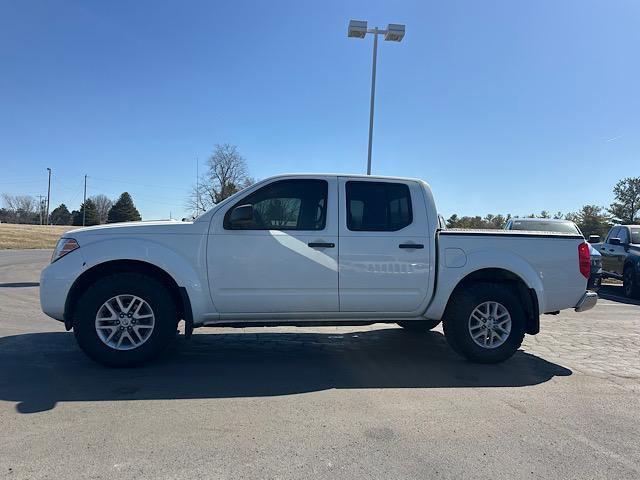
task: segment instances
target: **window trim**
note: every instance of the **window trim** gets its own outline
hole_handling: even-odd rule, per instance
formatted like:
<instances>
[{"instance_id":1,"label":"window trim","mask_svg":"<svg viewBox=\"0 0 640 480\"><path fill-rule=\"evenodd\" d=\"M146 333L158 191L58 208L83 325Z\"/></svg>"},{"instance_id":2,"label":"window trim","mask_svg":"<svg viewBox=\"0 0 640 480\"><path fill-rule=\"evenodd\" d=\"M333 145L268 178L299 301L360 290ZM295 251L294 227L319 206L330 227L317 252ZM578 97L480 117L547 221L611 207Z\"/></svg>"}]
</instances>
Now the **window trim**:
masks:
<instances>
[{"instance_id":1,"label":"window trim","mask_svg":"<svg viewBox=\"0 0 640 480\"><path fill-rule=\"evenodd\" d=\"M413 212L411 191L410 187L406 183L396 182L372 181L367 181L349 180L345 182L345 208L346 226L349 231L358 232L396 232L408 227L413 224ZM349 184L381 185L386 187L388 185L398 185L406 189L409 202L408 203L409 222L405 225L398 228L373 229L361 228L352 228L351 222L350 207L351 196L349 190Z\"/></svg>"},{"instance_id":2,"label":"window trim","mask_svg":"<svg viewBox=\"0 0 640 480\"><path fill-rule=\"evenodd\" d=\"M246 195L232 205L225 213L223 220L223 229L231 231L269 231L273 230L280 231L299 231L319 232L325 230L327 225L327 216L329 200L329 183L326 179L318 178L287 178L276 180L260 187ZM232 211L237 207L246 204L248 198L254 195L262 190L283 182L319 182L323 184L324 188L324 194L325 204L323 208L322 221L321 228L315 229L311 229L285 228L232 228L229 219Z\"/></svg>"}]
</instances>

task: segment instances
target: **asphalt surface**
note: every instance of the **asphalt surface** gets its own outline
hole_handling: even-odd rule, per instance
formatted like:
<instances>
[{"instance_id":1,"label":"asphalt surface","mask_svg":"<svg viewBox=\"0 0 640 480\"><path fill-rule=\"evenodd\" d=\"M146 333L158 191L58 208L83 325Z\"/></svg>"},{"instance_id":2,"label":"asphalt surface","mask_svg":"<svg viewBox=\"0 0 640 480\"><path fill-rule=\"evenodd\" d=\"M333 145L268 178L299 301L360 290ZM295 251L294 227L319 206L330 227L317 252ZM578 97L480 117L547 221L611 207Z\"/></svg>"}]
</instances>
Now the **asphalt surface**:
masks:
<instances>
[{"instance_id":1,"label":"asphalt surface","mask_svg":"<svg viewBox=\"0 0 640 480\"><path fill-rule=\"evenodd\" d=\"M48 262L50 251L0 251L0 478L17 479L60 478L180 478L314 478L469 478L640 479L640 306L617 297L620 287L607 287L597 307L587 313L563 312L557 316L542 316L542 334L526 338L522 351L501 365L480 366L465 362L450 351L440 330L418 335L385 325L334 328L198 329L190 342L180 337L173 348L155 364L136 369L106 369L91 362L77 348L72 334L40 312L38 298L39 271Z\"/></svg>"}]
</instances>

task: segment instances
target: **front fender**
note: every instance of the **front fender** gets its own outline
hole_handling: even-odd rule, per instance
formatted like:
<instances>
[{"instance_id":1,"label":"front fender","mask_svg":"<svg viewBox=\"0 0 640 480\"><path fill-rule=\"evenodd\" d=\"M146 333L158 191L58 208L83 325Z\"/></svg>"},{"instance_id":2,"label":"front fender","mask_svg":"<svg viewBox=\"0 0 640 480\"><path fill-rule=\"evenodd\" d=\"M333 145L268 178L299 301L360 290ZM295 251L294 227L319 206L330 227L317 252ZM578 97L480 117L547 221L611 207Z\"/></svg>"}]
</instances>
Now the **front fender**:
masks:
<instances>
[{"instance_id":1,"label":"front fender","mask_svg":"<svg viewBox=\"0 0 640 480\"><path fill-rule=\"evenodd\" d=\"M505 270L518 276L525 283L527 287L535 290L538 301L539 312L545 312L544 295L544 288L540 276L528 262L521 257L509 251L487 248L488 249L477 250L466 254L466 262L461 267L447 267L442 261L438 272L436 293L432 302L425 313L426 318L441 319L451 296L454 290L463 279L474 272L488 268Z\"/></svg>"},{"instance_id":2,"label":"front fender","mask_svg":"<svg viewBox=\"0 0 640 480\"><path fill-rule=\"evenodd\" d=\"M190 300L195 324L199 324L205 314L214 312L209 291L205 267L206 263L206 237L196 240L196 238L171 238L172 246L165 244L162 237L158 239L150 236L144 239L126 238L99 238L89 242L81 242L79 251L82 255L84 262L81 274L96 266L106 262L128 260L140 261L152 264L163 270L174 279L177 285L186 289ZM180 244L181 248L176 248L175 244Z\"/></svg>"}]
</instances>

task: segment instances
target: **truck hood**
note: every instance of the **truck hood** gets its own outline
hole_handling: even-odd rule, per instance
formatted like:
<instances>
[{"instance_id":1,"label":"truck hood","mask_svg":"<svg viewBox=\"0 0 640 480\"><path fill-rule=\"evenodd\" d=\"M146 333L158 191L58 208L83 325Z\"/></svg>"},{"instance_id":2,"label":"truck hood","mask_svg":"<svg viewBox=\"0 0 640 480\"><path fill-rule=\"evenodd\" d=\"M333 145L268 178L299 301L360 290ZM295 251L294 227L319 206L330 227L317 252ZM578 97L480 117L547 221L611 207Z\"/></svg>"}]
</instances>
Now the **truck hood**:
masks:
<instances>
[{"instance_id":1,"label":"truck hood","mask_svg":"<svg viewBox=\"0 0 640 480\"><path fill-rule=\"evenodd\" d=\"M67 237L78 238L96 235L117 235L140 234L188 233L189 229L193 228L193 222L185 222L174 220L165 220L161 221L146 221L117 223L93 226L76 229L67 232L62 236Z\"/></svg>"}]
</instances>

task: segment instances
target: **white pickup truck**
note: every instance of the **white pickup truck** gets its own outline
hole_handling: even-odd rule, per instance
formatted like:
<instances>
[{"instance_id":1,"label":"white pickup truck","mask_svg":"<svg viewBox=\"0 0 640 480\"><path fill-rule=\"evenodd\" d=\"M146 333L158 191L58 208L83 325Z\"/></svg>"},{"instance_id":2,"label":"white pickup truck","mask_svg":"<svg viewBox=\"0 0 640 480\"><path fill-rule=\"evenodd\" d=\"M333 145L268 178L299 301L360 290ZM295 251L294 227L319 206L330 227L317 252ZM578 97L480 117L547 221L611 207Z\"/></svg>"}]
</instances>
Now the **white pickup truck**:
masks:
<instances>
[{"instance_id":1,"label":"white pickup truck","mask_svg":"<svg viewBox=\"0 0 640 480\"><path fill-rule=\"evenodd\" d=\"M318 175L296 174L268 178L228 198L192 222L163 221L114 224L71 230L59 240L49 266L41 273L40 292L42 311L73 329L79 345L92 359L110 366L134 366L159 354L175 335L178 322L184 320L187 337L198 326L349 325L397 323L411 332L427 331L442 322L446 338L454 350L472 361L490 363L506 360L517 351L525 335L539 332L539 315L570 308L580 312L594 307L598 295L585 289L590 270L589 249L582 236L573 234L509 231L442 230L429 185L418 179L329 174Z\"/></svg>"}]
</instances>

